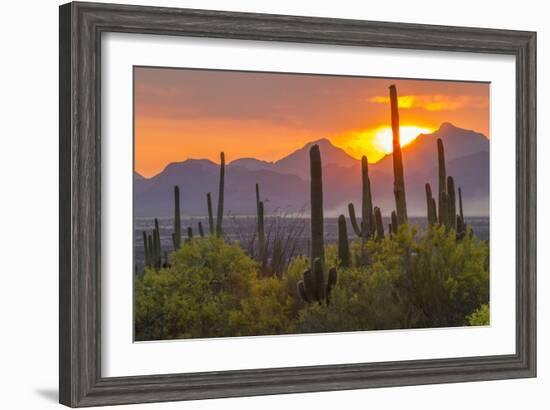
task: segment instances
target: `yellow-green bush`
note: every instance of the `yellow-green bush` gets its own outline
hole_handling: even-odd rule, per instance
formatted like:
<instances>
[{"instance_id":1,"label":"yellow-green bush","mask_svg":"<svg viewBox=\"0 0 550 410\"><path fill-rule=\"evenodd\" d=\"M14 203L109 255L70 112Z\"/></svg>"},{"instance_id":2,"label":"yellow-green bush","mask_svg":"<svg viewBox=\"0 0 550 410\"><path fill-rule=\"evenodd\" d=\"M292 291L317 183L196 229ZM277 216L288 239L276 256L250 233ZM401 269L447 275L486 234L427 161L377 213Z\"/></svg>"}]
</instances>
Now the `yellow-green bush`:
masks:
<instances>
[{"instance_id":1,"label":"yellow-green bush","mask_svg":"<svg viewBox=\"0 0 550 410\"><path fill-rule=\"evenodd\" d=\"M330 304L306 303L297 295L296 285L311 262L303 256L294 258L282 278L260 276L257 264L236 244L230 244L216 237L196 238L183 244L179 250L170 255L170 267L157 270L149 269L135 282L135 328L137 340L263 335L308 332L331 332L488 324L489 318L489 298L488 245L468 232L462 240L457 241L454 232L446 233L444 227L434 227L419 236L415 227L401 226L397 234L391 239L367 242L364 253L369 263L362 265L360 241L352 243L352 267L346 268L338 267L338 283L332 292ZM326 246L326 267L338 265L336 246Z\"/></svg>"}]
</instances>

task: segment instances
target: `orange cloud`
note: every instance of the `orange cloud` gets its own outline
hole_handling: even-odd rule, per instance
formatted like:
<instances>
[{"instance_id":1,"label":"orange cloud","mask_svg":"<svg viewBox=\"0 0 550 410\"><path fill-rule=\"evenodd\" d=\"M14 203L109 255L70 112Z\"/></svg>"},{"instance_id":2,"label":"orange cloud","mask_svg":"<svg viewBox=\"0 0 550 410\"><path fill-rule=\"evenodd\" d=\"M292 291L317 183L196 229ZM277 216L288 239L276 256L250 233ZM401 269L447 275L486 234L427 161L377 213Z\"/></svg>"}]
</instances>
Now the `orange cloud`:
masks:
<instances>
[{"instance_id":1,"label":"orange cloud","mask_svg":"<svg viewBox=\"0 0 550 410\"><path fill-rule=\"evenodd\" d=\"M478 108L482 108L487 106L487 102L486 99L475 96L467 96L463 95L455 96L437 94L433 95L407 95L398 97L398 106L403 109L420 108L430 111L456 111L467 107ZM389 103L389 97L385 96L374 96L367 101L374 103L387 104Z\"/></svg>"}]
</instances>

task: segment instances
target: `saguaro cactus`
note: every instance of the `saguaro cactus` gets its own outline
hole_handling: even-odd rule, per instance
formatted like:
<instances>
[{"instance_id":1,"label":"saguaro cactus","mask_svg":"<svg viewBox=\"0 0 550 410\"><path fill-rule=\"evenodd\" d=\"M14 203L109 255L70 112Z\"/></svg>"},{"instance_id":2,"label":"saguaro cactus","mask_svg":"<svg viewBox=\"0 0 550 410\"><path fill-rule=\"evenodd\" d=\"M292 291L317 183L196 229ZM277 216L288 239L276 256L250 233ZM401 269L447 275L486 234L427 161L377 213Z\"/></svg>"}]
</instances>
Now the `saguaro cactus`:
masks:
<instances>
[{"instance_id":1,"label":"saguaro cactus","mask_svg":"<svg viewBox=\"0 0 550 410\"><path fill-rule=\"evenodd\" d=\"M336 285L337 281L337 271L334 267L329 270L328 279L325 284L323 263L320 258L317 258L313 261L312 268L305 271L303 275L303 279L297 283L297 289L298 293L303 300L308 303L313 302L323 303L323 301L329 304L332 291Z\"/></svg>"},{"instance_id":2,"label":"saguaro cactus","mask_svg":"<svg viewBox=\"0 0 550 410\"><path fill-rule=\"evenodd\" d=\"M199 221L198 224L198 229L200 237L204 237L205 235L204 236L204 231L203 226L201 221Z\"/></svg>"},{"instance_id":3,"label":"saguaro cactus","mask_svg":"<svg viewBox=\"0 0 550 410\"><path fill-rule=\"evenodd\" d=\"M446 172L445 159L443 141L439 138L437 140L438 164L438 180L439 184L438 189L439 215L438 219L440 224L443 224L446 219L446 208L442 205L443 199L443 193L446 192Z\"/></svg>"},{"instance_id":4,"label":"saguaro cactus","mask_svg":"<svg viewBox=\"0 0 550 410\"><path fill-rule=\"evenodd\" d=\"M313 145L310 149L310 195L311 217L311 260L318 258L324 265L324 231L323 200L322 173L322 168L320 152L318 145Z\"/></svg>"},{"instance_id":5,"label":"saguaro cactus","mask_svg":"<svg viewBox=\"0 0 550 410\"><path fill-rule=\"evenodd\" d=\"M459 214L457 218L457 239L461 239L464 237L466 230L466 225L464 221L463 209L462 198L462 192L460 187L458 188L459 204Z\"/></svg>"},{"instance_id":6,"label":"saguaro cactus","mask_svg":"<svg viewBox=\"0 0 550 410\"><path fill-rule=\"evenodd\" d=\"M338 255L340 262L341 266L345 267L349 267L351 263L350 262L350 254L348 236L347 231L346 220L344 215L340 215L338 219Z\"/></svg>"},{"instance_id":7,"label":"saguaro cactus","mask_svg":"<svg viewBox=\"0 0 550 410\"><path fill-rule=\"evenodd\" d=\"M397 221L399 225L407 223L408 219L407 213L405 189L404 172L403 168L402 153L400 142L399 115L397 90L394 84L389 87L390 93L391 120L393 139L392 138L393 152L394 190L394 194L396 202Z\"/></svg>"},{"instance_id":8,"label":"saguaro cactus","mask_svg":"<svg viewBox=\"0 0 550 410\"><path fill-rule=\"evenodd\" d=\"M397 234L398 228L398 222L397 215L395 211L392 211L391 216L391 228L390 230L393 235Z\"/></svg>"},{"instance_id":9,"label":"saguaro cactus","mask_svg":"<svg viewBox=\"0 0 550 410\"><path fill-rule=\"evenodd\" d=\"M447 179L448 211L448 221L449 229L454 229L456 232L456 222L457 218L456 209L456 198L454 180L452 176L448 176Z\"/></svg>"},{"instance_id":10,"label":"saguaro cactus","mask_svg":"<svg viewBox=\"0 0 550 410\"><path fill-rule=\"evenodd\" d=\"M429 225L433 225L437 223L436 207L434 197L433 199L431 187L429 183L426 183L425 186L426 197L427 207L427 215L428 223Z\"/></svg>"},{"instance_id":11,"label":"saguaro cactus","mask_svg":"<svg viewBox=\"0 0 550 410\"><path fill-rule=\"evenodd\" d=\"M145 266L149 267L151 263L150 260L150 256L148 242L147 234L144 230L142 233L142 234L144 245L144 250Z\"/></svg>"},{"instance_id":12,"label":"saguaro cactus","mask_svg":"<svg viewBox=\"0 0 550 410\"><path fill-rule=\"evenodd\" d=\"M179 249L181 245L181 226L180 203L180 195L179 186L175 185L174 188L174 231L172 235L172 239L173 245L175 251Z\"/></svg>"},{"instance_id":13,"label":"saguaro cactus","mask_svg":"<svg viewBox=\"0 0 550 410\"><path fill-rule=\"evenodd\" d=\"M223 215L224 201L224 190L225 168L225 157L224 152L220 152L220 172L219 181L218 204L217 210L216 229L216 236L221 237L223 233L222 228Z\"/></svg>"},{"instance_id":14,"label":"saguaro cactus","mask_svg":"<svg viewBox=\"0 0 550 410\"><path fill-rule=\"evenodd\" d=\"M374 207L375 224L376 228L376 236L377 240L385 239L383 238L385 237L382 218L380 209L378 207Z\"/></svg>"},{"instance_id":15,"label":"saguaro cactus","mask_svg":"<svg viewBox=\"0 0 550 410\"><path fill-rule=\"evenodd\" d=\"M188 227L187 230L187 232L188 240L192 240L193 236L193 232L192 227Z\"/></svg>"},{"instance_id":16,"label":"saguaro cactus","mask_svg":"<svg viewBox=\"0 0 550 410\"><path fill-rule=\"evenodd\" d=\"M348 210L352 227L357 236L365 240L368 237L373 235L375 228L371 190L370 184L370 180L368 172L368 161L366 156L362 156L361 162L362 180L362 196L361 219L361 223L358 224L353 203L348 203Z\"/></svg>"},{"instance_id":17,"label":"saguaro cactus","mask_svg":"<svg viewBox=\"0 0 550 410\"><path fill-rule=\"evenodd\" d=\"M449 215L449 206L448 195L446 191L443 191L441 195L440 201L439 218L439 225L443 225L447 228L447 232L450 228Z\"/></svg>"},{"instance_id":18,"label":"saguaro cactus","mask_svg":"<svg viewBox=\"0 0 550 410\"><path fill-rule=\"evenodd\" d=\"M209 233L210 235L214 235L215 231L213 215L212 206L211 194L209 191L207 194L207 205L208 213Z\"/></svg>"},{"instance_id":19,"label":"saguaro cactus","mask_svg":"<svg viewBox=\"0 0 550 410\"><path fill-rule=\"evenodd\" d=\"M262 201L260 201L259 185L257 183L255 187L256 189L256 197L257 219L257 223L258 245L258 257L260 261L264 261L265 251L265 236L264 213L264 205Z\"/></svg>"},{"instance_id":20,"label":"saguaro cactus","mask_svg":"<svg viewBox=\"0 0 550 410\"><path fill-rule=\"evenodd\" d=\"M153 251L152 265L157 269L160 269L162 262L162 247L160 237L160 232L158 220L156 217L154 220L154 227L151 247Z\"/></svg>"}]
</instances>

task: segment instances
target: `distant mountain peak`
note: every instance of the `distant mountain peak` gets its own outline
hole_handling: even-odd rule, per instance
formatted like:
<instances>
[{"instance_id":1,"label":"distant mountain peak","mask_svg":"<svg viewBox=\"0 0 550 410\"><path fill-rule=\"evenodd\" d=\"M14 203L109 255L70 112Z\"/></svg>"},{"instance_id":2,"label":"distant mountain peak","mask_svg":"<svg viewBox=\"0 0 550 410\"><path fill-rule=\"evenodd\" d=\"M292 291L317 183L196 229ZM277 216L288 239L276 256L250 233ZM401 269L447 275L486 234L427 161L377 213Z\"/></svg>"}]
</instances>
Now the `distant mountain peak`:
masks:
<instances>
[{"instance_id":1,"label":"distant mountain peak","mask_svg":"<svg viewBox=\"0 0 550 410\"><path fill-rule=\"evenodd\" d=\"M452 131L458 129L455 125L449 122L443 122L437 131L443 132L447 132Z\"/></svg>"},{"instance_id":2,"label":"distant mountain peak","mask_svg":"<svg viewBox=\"0 0 550 410\"><path fill-rule=\"evenodd\" d=\"M322 137L322 138L309 142L303 147L306 147L315 145L324 146L334 146L331 141L327 138L326 137Z\"/></svg>"}]
</instances>

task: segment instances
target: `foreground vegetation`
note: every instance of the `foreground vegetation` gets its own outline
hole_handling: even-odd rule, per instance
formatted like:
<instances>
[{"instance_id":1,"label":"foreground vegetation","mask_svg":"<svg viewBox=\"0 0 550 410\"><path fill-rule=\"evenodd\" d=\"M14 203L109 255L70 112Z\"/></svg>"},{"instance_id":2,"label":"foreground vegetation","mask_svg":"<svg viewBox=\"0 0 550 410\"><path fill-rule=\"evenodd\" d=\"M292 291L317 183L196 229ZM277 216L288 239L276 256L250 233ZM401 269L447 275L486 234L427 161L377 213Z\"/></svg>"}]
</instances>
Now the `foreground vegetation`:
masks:
<instances>
[{"instance_id":1,"label":"foreground vegetation","mask_svg":"<svg viewBox=\"0 0 550 410\"><path fill-rule=\"evenodd\" d=\"M136 278L135 293L135 327L137 340L147 340L262 335L294 333L348 331L480 325L488 323L489 280L488 271L488 244L469 234L458 243L453 233L447 234L444 226L436 226L419 236L415 228L404 225L393 239L387 238L380 241L369 240L365 249L372 260L369 265L361 265L361 244L354 241L351 251L351 266L338 268L338 282L331 294L330 303L306 303L296 291L297 283L301 280L303 271L311 264L308 258L300 257L294 259L283 278L259 276L260 265L246 254L238 244L229 244L214 236L195 239L184 243L171 257L171 266L157 270L148 267L143 276ZM326 247L327 264L340 265L336 245Z\"/></svg>"}]
</instances>

